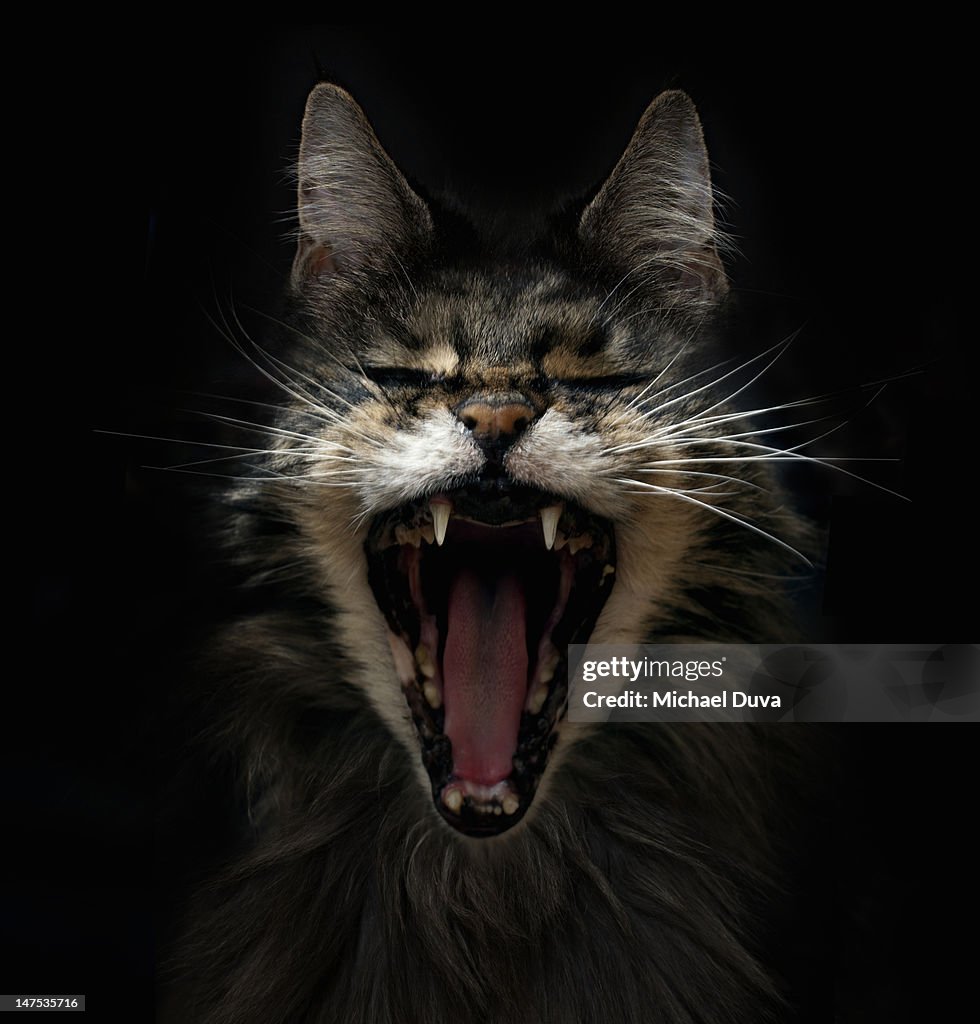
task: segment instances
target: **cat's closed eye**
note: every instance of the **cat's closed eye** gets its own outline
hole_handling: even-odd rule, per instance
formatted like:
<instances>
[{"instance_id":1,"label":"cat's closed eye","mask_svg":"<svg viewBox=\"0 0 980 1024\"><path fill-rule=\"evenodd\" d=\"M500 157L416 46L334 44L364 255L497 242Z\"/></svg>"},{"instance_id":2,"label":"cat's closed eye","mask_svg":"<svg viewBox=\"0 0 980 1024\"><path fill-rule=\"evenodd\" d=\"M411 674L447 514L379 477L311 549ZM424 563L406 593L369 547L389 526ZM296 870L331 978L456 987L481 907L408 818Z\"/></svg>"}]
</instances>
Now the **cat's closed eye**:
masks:
<instances>
[{"instance_id":1,"label":"cat's closed eye","mask_svg":"<svg viewBox=\"0 0 980 1024\"><path fill-rule=\"evenodd\" d=\"M392 366L367 366L362 368L363 374L371 381L385 388L404 387L410 387L421 388L437 382L441 379L443 375L434 371L429 370Z\"/></svg>"},{"instance_id":2,"label":"cat's closed eye","mask_svg":"<svg viewBox=\"0 0 980 1024\"><path fill-rule=\"evenodd\" d=\"M620 373L595 376L586 375L552 378L552 384L571 387L579 386L591 389L618 392L630 387L642 384L648 384L650 379L649 374L631 373Z\"/></svg>"}]
</instances>

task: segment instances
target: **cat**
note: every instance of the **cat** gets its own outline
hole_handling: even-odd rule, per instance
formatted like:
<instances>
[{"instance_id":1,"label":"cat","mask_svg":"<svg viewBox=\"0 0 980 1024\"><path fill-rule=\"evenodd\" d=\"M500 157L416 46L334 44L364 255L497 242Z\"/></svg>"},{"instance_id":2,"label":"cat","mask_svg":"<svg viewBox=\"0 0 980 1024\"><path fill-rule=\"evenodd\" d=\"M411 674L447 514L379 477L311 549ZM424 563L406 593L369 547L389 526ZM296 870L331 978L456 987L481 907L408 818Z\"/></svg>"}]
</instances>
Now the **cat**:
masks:
<instances>
[{"instance_id":1,"label":"cat","mask_svg":"<svg viewBox=\"0 0 980 1024\"><path fill-rule=\"evenodd\" d=\"M567 646L575 642L784 641L793 637L792 606L778 581L795 572L809 540L736 402L742 384L764 369L772 349L737 367L717 362L729 295L702 128L691 98L673 89L652 100L619 162L590 199L556 211L543 229L513 239L490 233L454 204L422 198L388 156L353 97L324 82L308 96L298 163L298 231L285 315L256 362L281 390L268 451L228 495L221 540L241 577L246 610L218 630L198 664L198 699L207 706L202 749L234 764L246 822L238 848L189 902L164 978L163 1019L208 1022L622 1022L760 1021L780 1012L779 982L761 960L756 917L772 894L774 810L806 753L793 730L744 726L574 725L566 720Z\"/></svg>"}]
</instances>

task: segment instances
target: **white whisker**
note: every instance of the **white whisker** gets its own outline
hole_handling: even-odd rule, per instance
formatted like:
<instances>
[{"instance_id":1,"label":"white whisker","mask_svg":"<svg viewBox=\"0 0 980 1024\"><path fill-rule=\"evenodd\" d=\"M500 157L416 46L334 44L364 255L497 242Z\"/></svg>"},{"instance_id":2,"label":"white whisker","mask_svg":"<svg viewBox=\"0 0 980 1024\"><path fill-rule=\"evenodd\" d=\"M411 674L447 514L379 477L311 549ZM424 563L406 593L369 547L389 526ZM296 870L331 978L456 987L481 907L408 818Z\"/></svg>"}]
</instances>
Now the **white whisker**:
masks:
<instances>
[{"instance_id":1,"label":"white whisker","mask_svg":"<svg viewBox=\"0 0 980 1024\"><path fill-rule=\"evenodd\" d=\"M657 376L646 385L642 391L629 402L625 405L625 410L631 410L638 404L644 400L644 397L649 389L656 385L669 370L677 359L686 351L690 343L690 339L687 339L674 355L666 364Z\"/></svg>"},{"instance_id":2,"label":"white whisker","mask_svg":"<svg viewBox=\"0 0 980 1024\"><path fill-rule=\"evenodd\" d=\"M735 484L748 487L763 492L769 491L755 482L723 474L689 470L642 467L637 472L648 474L664 473L711 478L728 481Z\"/></svg>"},{"instance_id":3,"label":"white whisker","mask_svg":"<svg viewBox=\"0 0 980 1024\"><path fill-rule=\"evenodd\" d=\"M742 441L730 441L733 446L743 446L761 451L759 455L736 456L714 456L657 460L651 465L683 465L701 463L792 462L799 461L834 470L860 482L906 501L910 500L908 497L839 466L840 462L900 462L898 458L822 457L808 456L792 449L777 449ZM717 439L694 438L685 440L689 444L702 444L717 443Z\"/></svg>"},{"instance_id":4,"label":"white whisker","mask_svg":"<svg viewBox=\"0 0 980 1024\"><path fill-rule=\"evenodd\" d=\"M728 511L696 498L689 494L676 491L672 489L632 479L619 479L618 482L631 489L637 487L644 491L652 491L667 496L675 497L703 508L753 532L765 538L793 554L800 559L807 565L812 568L812 563L799 551L781 539L750 522Z\"/></svg>"},{"instance_id":5,"label":"white whisker","mask_svg":"<svg viewBox=\"0 0 980 1024\"><path fill-rule=\"evenodd\" d=\"M233 307L232 311L240 331L250 342L257 352L287 375L294 386L299 387L298 378L304 381L318 391L322 391L336 401L354 411L358 411L358 407L353 403L332 391L321 382L315 380L300 370L291 366L270 353L247 335ZM317 403L320 409L336 417L336 413L321 404ZM311 399L315 401L314 395L304 391Z\"/></svg>"},{"instance_id":6,"label":"white whisker","mask_svg":"<svg viewBox=\"0 0 980 1024\"><path fill-rule=\"evenodd\" d=\"M298 440L335 448L347 451L353 454L353 449L340 443L281 427L268 425L258 424L221 414L187 410L208 419L233 425L259 433L266 433L272 436ZM290 449L284 448L279 450L285 451Z\"/></svg>"},{"instance_id":7,"label":"white whisker","mask_svg":"<svg viewBox=\"0 0 980 1024\"><path fill-rule=\"evenodd\" d=\"M697 416L669 425L655 433L651 439L669 440L678 432L690 429L711 428L743 419L747 419L793 408L797 408L820 403L815 401L802 400L764 408L728 413L703 420ZM745 431L743 435L704 435L710 437L761 435L765 433L788 430L826 421L832 417L828 415L805 421L801 421L769 428L758 429Z\"/></svg>"},{"instance_id":8,"label":"white whisker","mask_svg":"<svg viewBox=\"0 0 980 1024\"><path fill-rule=\"evenodd\" d=\"M649 418L659 413L678 402L690 400L694 396L710 389L716 386L735 374L745 369L753 363L766 356L771 352L778 349L777 355L749 382L718 404L722 404L734 397L759 378L779 357L796 337L795 333L789 337L753 357L714 380L692 391L665 402L653 409L643 413L643 418Z\"/></svg>"}]
</instances>

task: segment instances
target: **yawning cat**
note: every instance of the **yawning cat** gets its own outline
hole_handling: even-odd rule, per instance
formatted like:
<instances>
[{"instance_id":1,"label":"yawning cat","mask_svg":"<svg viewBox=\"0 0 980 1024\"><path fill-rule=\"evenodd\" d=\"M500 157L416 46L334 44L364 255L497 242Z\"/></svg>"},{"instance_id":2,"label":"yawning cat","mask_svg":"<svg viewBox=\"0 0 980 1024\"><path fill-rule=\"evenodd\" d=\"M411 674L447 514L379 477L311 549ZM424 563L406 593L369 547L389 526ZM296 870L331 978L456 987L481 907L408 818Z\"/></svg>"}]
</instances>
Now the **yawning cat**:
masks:
<instances>
[{"instance_id":1,"label":"yawning cat","mask_svg":"<svg viewBox=\"0 0 980 1024\"><path fill-rule=\"evenodd\" d=\"M804 535L736 398L779 349L736 366L713 355L727 291L701 125L689 97L665 91L647 108L625 153L592 200L557 212L544 230L504 241L448 205L421 199L390 160L352 97L324 83L308 97L298 168L298 236L286 317L257 361L280 388L282 405L268 431L273 443L252 478L235 484L224 539L250 595L249 610L214 638L201 668L211 725L205 744L237 763L250 829L237 856L191 904L186 935L171 964L171 1019L208 1022L488 1022L760 1021L775 1003L775 985L754 955L749 909L768 873L771 782L795 756L782 734L748 727L574 726L564 719L570 642L783 641L790 635L788 604L777 583L800 564Z\"/></svg>"}]
</instances>

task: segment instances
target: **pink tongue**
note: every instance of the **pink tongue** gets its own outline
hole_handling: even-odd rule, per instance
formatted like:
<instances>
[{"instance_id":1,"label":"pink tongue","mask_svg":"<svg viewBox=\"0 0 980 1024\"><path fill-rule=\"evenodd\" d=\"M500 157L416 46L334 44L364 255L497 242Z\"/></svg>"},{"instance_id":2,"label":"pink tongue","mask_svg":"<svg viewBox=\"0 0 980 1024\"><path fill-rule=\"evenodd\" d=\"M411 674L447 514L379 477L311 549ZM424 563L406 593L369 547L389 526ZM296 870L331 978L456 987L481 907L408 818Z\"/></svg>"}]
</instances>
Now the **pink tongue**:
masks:
<instances>
[{"instance_id":1,"label":"pink tongue","mask_svg":"<svg viewBox=\"0 0 980 1024\"><path fill-rule=\"evenodd\" d=\"M445 721L444 729L451 742L455 775L482 785L493 785L511 775L522 709L526 698L528 662L525 638L525 600L523 586L513 573L487 581L470 569L464 569L454 578L449 591L447 636L443 661Z\"/></svg>"}]
</instances>

